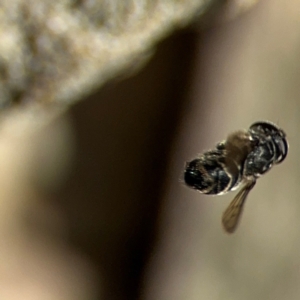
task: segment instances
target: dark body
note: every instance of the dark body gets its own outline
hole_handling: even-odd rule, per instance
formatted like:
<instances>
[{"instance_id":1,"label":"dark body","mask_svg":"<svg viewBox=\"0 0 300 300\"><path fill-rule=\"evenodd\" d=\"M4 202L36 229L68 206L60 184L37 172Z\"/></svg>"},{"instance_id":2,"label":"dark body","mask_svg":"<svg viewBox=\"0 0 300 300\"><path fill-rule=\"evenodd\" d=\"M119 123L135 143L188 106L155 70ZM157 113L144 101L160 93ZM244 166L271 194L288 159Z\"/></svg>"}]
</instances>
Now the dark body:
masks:
<instances>
[{"instance_id":1,"label":"dark body","mask_svg":"<svg viewBox=\"0 0 300 300\"><path fill-rule=\"evenodd\" d=\"M239 191L223 214L222 221L224 229L229 233L234 232L238 224L243 209L244 203L250 191L256 183L256 179L270 170L273 165L281 163L286 157L288 152L288 144L285 133L273 123L264 121L253 123L247 131L238 131L229 135L226 140L217 144L215 148L202 154L197 158L187 163L184 174L184 178L186 185L202 193L212 195L220 195L236 189L243 181L244 187Z\"/></svg>"},{"instance_id":2,"label":"dark body","mask_svg":"<svg viewBox=\"0 0 300 300\"><path fill-rule=\"evenodd\" d=\"M282 162L285 158L288 152L288 145L285 133L275 125L269 122L257 122L251 125L248 131L240 131L230 134L226 140L218 144L215 149L205 152L197 158L186 164L184 175L185 184L205 194L210 194L217 195L225 193L238 187L241 182L246 179L255 179L259 177L269 170L273 165Z\"/></svg>"}]
</instances>

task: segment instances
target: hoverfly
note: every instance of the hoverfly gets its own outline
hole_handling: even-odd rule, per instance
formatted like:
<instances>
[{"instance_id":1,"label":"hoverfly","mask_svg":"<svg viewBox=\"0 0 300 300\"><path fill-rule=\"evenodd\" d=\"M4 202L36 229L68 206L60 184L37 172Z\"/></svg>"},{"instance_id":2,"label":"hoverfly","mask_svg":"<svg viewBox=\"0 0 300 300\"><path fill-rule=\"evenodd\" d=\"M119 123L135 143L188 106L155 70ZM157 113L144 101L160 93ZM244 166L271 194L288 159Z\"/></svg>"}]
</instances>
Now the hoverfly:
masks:
<instances>
[{"instance_id":1,"label":"hoverfly","mask_svg":"<svg viewBox=\"0 0 300 300\"><path fill-rule=\"evenodd\" d=\"M202 193L210 195L221 195L236 189L243 183L243 186L226 209L222 217L222 223L226 232L233 233L236 229L240 219L246 199L249 193L255 185L258 178L272 168L273 165L281 163L286 158L288 151L288 143L284 131L271 122L263 121L252 124L248 130L240 130L229 135L226 140L221 142L216 145L215 149L207 151L191 161L186 163L184 178L186 185Z\"/></svg>"}]
</instances>

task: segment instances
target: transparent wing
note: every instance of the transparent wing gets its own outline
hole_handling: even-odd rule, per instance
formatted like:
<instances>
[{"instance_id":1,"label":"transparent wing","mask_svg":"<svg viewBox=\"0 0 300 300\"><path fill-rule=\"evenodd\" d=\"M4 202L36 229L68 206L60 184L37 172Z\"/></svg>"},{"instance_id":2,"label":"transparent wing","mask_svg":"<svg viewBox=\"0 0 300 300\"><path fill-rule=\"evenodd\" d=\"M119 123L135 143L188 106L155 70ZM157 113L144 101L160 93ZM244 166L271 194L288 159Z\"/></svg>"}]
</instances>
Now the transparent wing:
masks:
<instances>
[{"instance_id":1,"label":"transparent wing","mask_svg":"<svg viewBox=\"0 0 300 300\"><path fill-rule=\"evenodd\" d=\"M246 182L246 183L237 194L224 212L222 218L222 223L224 228L227 233L233 233L237 227L240 218L242 213L244 204L247 197L249 193L254 186L256 182L257 181L253 178L254 179Z\"/></svg>"}]
</instances>

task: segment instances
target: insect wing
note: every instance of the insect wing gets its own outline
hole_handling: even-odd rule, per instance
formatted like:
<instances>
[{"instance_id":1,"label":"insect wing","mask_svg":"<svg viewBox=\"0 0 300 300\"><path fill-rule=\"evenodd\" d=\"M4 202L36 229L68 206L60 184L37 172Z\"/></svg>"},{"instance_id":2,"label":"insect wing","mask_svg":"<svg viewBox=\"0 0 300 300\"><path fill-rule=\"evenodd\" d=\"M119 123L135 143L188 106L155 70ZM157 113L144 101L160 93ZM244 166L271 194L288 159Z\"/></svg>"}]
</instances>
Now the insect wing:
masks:
<instances>
[{"instance_id":1,"label":"insect wing","mask_svg":"<svg viewBox=\"0 0 300 300\"><path fill-rule=\"evenodd\" d=\"M224 228L227 233L233 233L236 229L243 210L243 207L246 199L249 193L254 186L256 182L254 179L252 181L248 181L242 188L234 198L230 204L223 214L222 219L222 223Z\"/></svg>"}]
</instances>

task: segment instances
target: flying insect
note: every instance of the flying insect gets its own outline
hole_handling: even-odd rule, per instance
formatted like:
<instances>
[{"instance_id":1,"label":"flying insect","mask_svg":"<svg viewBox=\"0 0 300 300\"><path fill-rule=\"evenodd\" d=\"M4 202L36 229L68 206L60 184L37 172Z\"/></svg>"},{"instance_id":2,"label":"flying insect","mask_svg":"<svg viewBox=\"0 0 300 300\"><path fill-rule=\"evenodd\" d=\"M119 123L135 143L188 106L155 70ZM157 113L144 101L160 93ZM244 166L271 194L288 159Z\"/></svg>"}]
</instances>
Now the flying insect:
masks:
<instances>
[{"instance_id":1,"label":"flying insect","mask_svg":"<svg viewBox=\"0 0 300 300\"><path fill-rule=\"evenodd\" d=\"M285 132L274 124L267 121L260 121L252 124L248 130L240 130L230 134L227 139L217 144L215 148L200 155L192 161L186 163L184 174L184 180L186 185L204 194L213 195L221 195L237 189L242 185L242 187L224 212L222 218L222 223L224 228L227 233L233 233L238 226L245 202L249 193L255 185L257 179L271 169L273 165L281 163L286 157L288 153L288 144Z\"/></svg>"}]
</instances>

